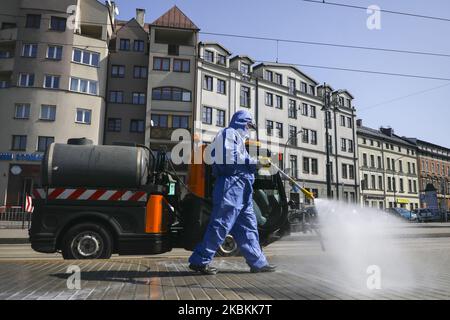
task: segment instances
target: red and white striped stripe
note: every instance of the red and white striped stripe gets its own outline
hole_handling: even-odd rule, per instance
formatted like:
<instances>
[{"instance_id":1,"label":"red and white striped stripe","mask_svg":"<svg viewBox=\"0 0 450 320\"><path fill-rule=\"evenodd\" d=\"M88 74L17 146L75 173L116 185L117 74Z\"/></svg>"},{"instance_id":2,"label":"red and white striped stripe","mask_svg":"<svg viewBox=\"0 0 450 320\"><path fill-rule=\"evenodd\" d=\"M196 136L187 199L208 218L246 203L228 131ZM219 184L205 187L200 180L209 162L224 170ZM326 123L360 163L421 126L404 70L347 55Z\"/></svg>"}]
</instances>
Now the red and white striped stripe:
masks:
<instances>
[{"instance_id":1,"label":"red and white striped stripe","mask_svg":"<svg viewBox=\"0 0 450 320\"><path fill-rule=\"evenodd\" d=\"M48 188L48 197L44 188L37 188L33 190L33 197L36 199L61 200L80 200L103 201L147 201L147 196L146 192L142 191L121 190L99 189L94 189L78 188L74 189L64 188Z\"/></svg>"},{"instance_id":2,"label":"red and white striped stripe","mask_svg":"<svg viewBox=\"0 0 450 320\"><path fill-rule=\"evenodd\" d=\"M31 196L27 194L25 197L25 212L30 212L31 214L34 210L34 208L32 202L32 198Z\"/></svg>"}]
</instances>

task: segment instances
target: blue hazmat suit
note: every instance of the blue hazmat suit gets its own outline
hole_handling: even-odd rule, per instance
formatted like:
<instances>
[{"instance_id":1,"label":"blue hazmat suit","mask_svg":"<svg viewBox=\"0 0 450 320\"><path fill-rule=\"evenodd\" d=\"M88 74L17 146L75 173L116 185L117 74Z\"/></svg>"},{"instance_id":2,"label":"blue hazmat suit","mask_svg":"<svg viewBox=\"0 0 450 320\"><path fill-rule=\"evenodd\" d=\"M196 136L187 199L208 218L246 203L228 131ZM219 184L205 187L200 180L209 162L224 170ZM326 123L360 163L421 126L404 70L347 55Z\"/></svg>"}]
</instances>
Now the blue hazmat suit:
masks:
<instances>
[{"instance_id":1,"label":"blue hazmat suit","mask_svg":"<svg viewBox=\"0 0 450 320\"><path fill-rule=\"evenodd\" d=\"M260 246L256 218L253 207L253 192L254 174L256 170L257 160L251 157L245 147L245 140L249 135L247 124L252 122L252 116L247 110L241 110L234 114L228 127L221 131L216 137L214 142L215 146L213 168L213 174L216 178L213 193L213 211L202 242L197 245L188 261L192 264L200 266L209 264L227 235L231 234L235 240L248 265L254 268L260 268L268 264Z\"/></svg>"}]
</instances>

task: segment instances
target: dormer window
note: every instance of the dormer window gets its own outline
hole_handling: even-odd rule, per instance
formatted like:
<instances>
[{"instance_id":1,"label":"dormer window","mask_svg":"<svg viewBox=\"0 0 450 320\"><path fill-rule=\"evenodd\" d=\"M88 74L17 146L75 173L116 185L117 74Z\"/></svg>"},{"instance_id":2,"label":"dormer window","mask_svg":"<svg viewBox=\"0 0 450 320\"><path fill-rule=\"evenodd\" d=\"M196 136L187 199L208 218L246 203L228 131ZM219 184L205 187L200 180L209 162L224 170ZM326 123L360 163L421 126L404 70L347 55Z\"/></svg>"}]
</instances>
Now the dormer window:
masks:
<instances>
[{"instance_id":1,"label":"dormer window","mask_svg":"<svg viewBox=\"0 0 450 320\"><path fill-rule=\"evenodd\" d=\"M265 80L272 82L273 82L273 73L272 71L266 70L265 73Z\"/></svg>"},{"instance_id":2,"label":"dormer window","mask_svg":"<svg viewBox=\"0 0 450 320\"><path fill-rule=\"evenodd\" d=\"M240 68L241 73L246 75L249 74L250 70L250 65L242 62L241 61Z\"/></svg>"},{"instance_id":3,"label":"dormer window","mask_svg":"<svg viewBox=\"0 0 450 320\"><path fill-rule=\"evenodd\" d=\"M214 61L214 52L209 50L205 50L204 53L204 59L205 61L213 63Z\"/></svg>"},{"instance_id":4,"label":"dormer window","mask_svg":"<svg viewBox=\"0 0 450 320\"><path fill-rule=\"evenodd\" d=\"M275 83L278 83L276 84L282 85L282 75L283 74L275 73Z\"/></svg>"},{"instance_id":5,"label":"dormer window","mask_svg":"<svg viewBox=\"0 0 450 320\"><path fill-rule=\"evenodd\" d=\"M226 65L226 56L221 54L218 54L217 59L217 64L222 65Z\"/></svg>"}]
</instances>

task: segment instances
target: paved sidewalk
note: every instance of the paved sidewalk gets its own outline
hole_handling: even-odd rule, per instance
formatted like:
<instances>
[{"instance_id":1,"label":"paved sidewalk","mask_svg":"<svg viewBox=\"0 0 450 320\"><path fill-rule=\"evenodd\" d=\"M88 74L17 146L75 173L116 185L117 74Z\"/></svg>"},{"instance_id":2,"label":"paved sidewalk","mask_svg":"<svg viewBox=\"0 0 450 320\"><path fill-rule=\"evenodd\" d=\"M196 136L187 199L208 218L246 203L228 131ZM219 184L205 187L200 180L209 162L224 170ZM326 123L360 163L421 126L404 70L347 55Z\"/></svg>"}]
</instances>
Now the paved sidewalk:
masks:
<instances>
[{"instance_id":1,"label":"paved sidewalk","mask_svg":"<svg viewBox=\"0 0 450 320\"><path fill-rule=\"evenodd\" d=\"M28 235L28 229L4 229L0 228L0 244L18 244L27 243L29 242Z\"/></svg>"}]
</instances>

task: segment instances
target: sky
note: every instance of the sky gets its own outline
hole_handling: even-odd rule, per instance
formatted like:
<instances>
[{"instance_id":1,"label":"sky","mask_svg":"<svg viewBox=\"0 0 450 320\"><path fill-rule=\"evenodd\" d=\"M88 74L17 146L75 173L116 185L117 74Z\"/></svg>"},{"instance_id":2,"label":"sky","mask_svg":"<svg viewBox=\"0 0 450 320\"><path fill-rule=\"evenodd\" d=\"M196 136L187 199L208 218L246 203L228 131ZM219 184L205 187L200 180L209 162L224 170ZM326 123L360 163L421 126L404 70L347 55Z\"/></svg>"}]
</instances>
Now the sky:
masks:
<instances>
[{"instance_id":1,"label":"sky","mask_svg":"<svg viewBox=\"0 0 450 320\"><path fill-rule=\"evenodd\" d=\"M450 54L450 21L435 20L380 12L380 29L371 30L366 26L369 15L365 10L297 0L229 0L225 1L195 0L115 0L119 8L119 19L127 20L134 17L136 8L146 8L146 22L152 22L176 4L203 32L238 34L281 39L334 43L356 46L378 47L392 49ZM326 82L336 89L347 89L355 98L354 103L357 110L357 116L363 120L363 125L373 128L390 125L397 135L417 138L450 148L450 80L435 80L350 72L307 67L298 67L304 72L320 83ZM278 42L278 62L368 70L382 72L410 74L436 78L450 78L450 57L409 54ZM397 11L450 19L450 0L326 0L332 2L366 7L377 5L383 10ZM200 41L215 41L221 43L234 54L246 54L258 61L275 61L277 57L277 42L265 41L200 34Z\"/></svg>"}]
</instances>

